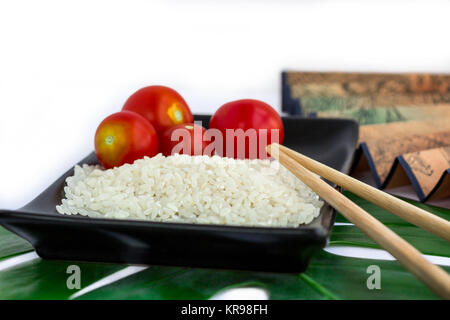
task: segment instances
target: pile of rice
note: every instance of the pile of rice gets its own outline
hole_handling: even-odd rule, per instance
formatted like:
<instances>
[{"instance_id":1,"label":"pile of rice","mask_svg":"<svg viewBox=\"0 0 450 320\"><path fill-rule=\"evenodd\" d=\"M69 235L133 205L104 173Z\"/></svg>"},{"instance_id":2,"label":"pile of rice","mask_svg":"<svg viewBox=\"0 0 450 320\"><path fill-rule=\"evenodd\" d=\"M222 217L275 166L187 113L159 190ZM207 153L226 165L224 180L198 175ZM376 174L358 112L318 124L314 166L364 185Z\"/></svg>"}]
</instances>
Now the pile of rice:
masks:
<instances>
[{"instance_id":1,"label":"pile of rice","mask_svg":"<svg viewBox=\"0 0 450 320\"><path fill-rule=\"evenodd\" d=\"M104 170L97 166L84 165L75 167L74 176L67 177L65 190L65 198L56 208L59 213L73 215L78 214L91 217L126 219L139 219L155 221L214 224L260 226L296 227L301 224L308 223L318 216L323 203L316 194L276 161L264 160L237 160L219 157L177 155L165 157L160 154L152 158L145 157L130 164L108 170Z\"/></svg>"}]
</instances>

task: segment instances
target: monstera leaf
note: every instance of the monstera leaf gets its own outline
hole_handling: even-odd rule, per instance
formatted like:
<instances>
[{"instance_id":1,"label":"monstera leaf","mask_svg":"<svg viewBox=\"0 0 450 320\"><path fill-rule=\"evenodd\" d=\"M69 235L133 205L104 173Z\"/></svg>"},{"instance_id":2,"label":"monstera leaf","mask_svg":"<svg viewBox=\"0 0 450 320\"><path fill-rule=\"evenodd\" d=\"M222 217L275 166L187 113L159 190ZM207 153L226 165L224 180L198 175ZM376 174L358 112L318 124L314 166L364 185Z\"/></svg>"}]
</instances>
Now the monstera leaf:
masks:
<instances>
[{"instance_id":1,"label":"monstera leaf","mask_svg":"<svg viewBox=\"0 0 450 320\"><path fill-rule=\"evenodd\" d=\"M8 231L0 226L0 259L3 259L7 257L30 251L34 248L30 245L27 241Z\"/></svg>"},{"instance_id":2,"label":"monstera leaf","mask_svg":"<svg viewBox=\"0 0 450 320\"><path fill-rule=\"evenodd\" d=\"M383 209L349 192L345 192L347 197L370 213L376 218L381 221L387 226L406 240L424 254L435 255L439 256L450 257L450 247L449 242L413 225ZM330 241L330 245L349 245L363 247L369 247L380 248L376 244L357 228L353 226L343 225L336 225L333 229ZM433 207L407 200L405 200L420 207L430 212L447 220L450 220L450 210L442 208ZM349 222L342 215L338 215L335 222Z\"/></svg>"},{"instance_id":3,"label":"monstera leaf","mask_svg":"<svg viewBox=\"0 0 450 320\"><path fill-rule=\"evenodd\" d=\"M438 299L436 295L395 261L389 261L346 257L323 251L313 258L306 272L301 274L286 274L153 266L103 286L99 285L104 277L121 273L128 266L124 265L72 262L46 261L36 257L27 262L2 269L2 265L24 253L33 250L28 243L4 229L0 229L0 299L67 299L75 296L79 299L207 299L230 288L255 287L265 290L271 299ZM446 257L450 257L450 248L447 242L406 222L366 201L350 193L345 193L348 197L380 220L424 253ZM379 247L351 224L336 224L331 235L330 246L341 245L368 248ZM81 290L96 283L95 289L83 294L75 295L77 289L68 289L67 283L69 275L66 270L72 265L77 265L81 271ZM436 208L414 203L433 213L450 220L450 210ZM368 284L374 266L380 273L380 287L372 289ZM339 214L336 222L348 222ZM449 272L449 267L443 267Z\"/></svg>"}]
</instances>

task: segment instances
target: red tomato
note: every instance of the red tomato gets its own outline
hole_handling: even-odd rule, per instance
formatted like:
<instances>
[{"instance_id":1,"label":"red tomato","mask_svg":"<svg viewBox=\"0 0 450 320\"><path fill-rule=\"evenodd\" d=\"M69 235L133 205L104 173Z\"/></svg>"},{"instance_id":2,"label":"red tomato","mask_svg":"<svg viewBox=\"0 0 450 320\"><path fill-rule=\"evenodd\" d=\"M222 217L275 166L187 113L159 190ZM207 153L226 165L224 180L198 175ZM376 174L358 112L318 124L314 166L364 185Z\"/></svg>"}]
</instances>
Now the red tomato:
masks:
<instances>
[{"instance_id":1,"label":"red tomato","mask_svg":"<svg viewBox=\"0 0 450 320\"><path fill-rule=\"evenodd\" d=\"M192 123L182 124L167 129L161 136L160 139L161 152L166 156L176 153L192 155L200 155L204 154L204 150L210 142L203 139L206 129L199 125Z\"/></svg>"},{"instance_id":2,"label":"red tomato","mask_svg":"<svg viewBox=\"0 0 450 320\"><path fill-rule=\"evenodd\" d=\"M147 156L151 157L157 154L159 146L158 137L152 124L148 122L145 118L135 113L127 111L122 111L111 115L104 119L98 127L95 136L95 151L98 159L104 168L108 169L113 167L120 166L125 163L132 163L136 160Z\"/></svg>"},{"instance_id":3,"label":"red tomato","mask_svg":"<svg viewBox=\"0 0 450 320\"><path fill-rule=\"evenodd\" d=\"M220 155L237 158L248 158L252 159L259 158L265 159L270 157L265 151L265 147L273 142L283 143L284 129L282 121L279 115L270 105L258 100L245 99L230 102L223 105L215 112L210 121L209 128L219 130L222 136L223 150L216 149L216 152ZM228 132L227 138L227 129L233 129Z\"/></svg>"},{"instance_id":4,"label":"red tomato","mask_svg":"<svg viewBox=\"0 0 450 320\"><path fill-rule=\"evenodd\" d=\"M162 86L148 86L139 90L129 97L122 110L126 110L135 112L141 115L152 123L159 135L160 134L167 129L175 125L193 122L193 116L187 104L180 94L174 90L170 88Z\"/></svg>"}]
</instances>

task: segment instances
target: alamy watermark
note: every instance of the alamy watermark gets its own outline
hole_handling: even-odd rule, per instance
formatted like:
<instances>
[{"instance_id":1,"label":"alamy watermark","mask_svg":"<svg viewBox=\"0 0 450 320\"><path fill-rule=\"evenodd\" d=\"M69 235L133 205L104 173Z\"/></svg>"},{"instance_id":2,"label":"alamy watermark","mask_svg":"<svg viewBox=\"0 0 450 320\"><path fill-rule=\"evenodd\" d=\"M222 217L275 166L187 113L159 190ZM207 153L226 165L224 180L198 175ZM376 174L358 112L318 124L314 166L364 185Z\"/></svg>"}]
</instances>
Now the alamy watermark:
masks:
<instances>
[{"instance_id":1,"label":"alamy watermark","mask_svg":"<svg viewBox=\"0 0 450 320\"><path fill-rule=\"evenodd\" d=\"M380 290L381 288L381 270L379 266L375 265L371 265L367 267L366 273L370 275L366 281L366 285L369 290L375 290L373 289Z\"/></svg>"},{"instance_id":2,"label":"alamy watermark","mask_svg":"<svg viewBox=\"0 0 450 320\"><path fill-rule=\"evenodd\" d=\"M213 128L208 129L203 133L201 127L203 122L199 121L195 121L196 126L193 127L194 142L193 146L194 150L191 149L191 136L188 130L181 128L174 130L171 135L171 140L180 142L172 148L172 154L178 153L191 154L197 155L202 154L201 146L203 141L209 142L208 146L204 149L203 154L211 156L216 155L241 159L247 158L252 159L269 159L270 157L265 150L268 144L280 142L280 129L258 129L250 128L246 130L240 129L226 129L225 134L220 130ZM277 150L272 151L277 153Z\"/></svg>"},{"instance_id":3,"label":"alamy watermark","mask_svg":"<svg viewBox=\"0 0 450 320\"><path fill-rule=\"evenodd\" d=\"M66 285L69 290L80 289L81 287L81 270L79 266L77 265L69 265L66 270L66 273L71 275L67 277Z\"/></svg>"}]
</instances>

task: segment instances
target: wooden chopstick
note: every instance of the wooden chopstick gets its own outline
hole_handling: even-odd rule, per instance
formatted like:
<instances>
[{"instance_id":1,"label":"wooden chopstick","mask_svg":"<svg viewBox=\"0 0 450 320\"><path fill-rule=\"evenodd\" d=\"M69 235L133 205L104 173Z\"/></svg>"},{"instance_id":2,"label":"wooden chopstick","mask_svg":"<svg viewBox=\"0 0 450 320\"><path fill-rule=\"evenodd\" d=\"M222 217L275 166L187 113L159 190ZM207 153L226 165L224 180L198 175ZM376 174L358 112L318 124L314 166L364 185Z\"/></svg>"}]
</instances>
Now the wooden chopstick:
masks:
<instances>
[{"instance_id":1,"label":"wooden chopstick","mask_svg":"<svg viewBox=\"0 0 450 320\"><path fill-rule=\"evenodd\" d=\"M440 217L426 211L358 180L336 170L286 147L277 144L281 150L303 166L309 170L332 182L381 207L407 221L432 233L444 239L450 241L450 222Z\"/></svg>"},{"instance_id":2,"label":"wooden chopstick","mask_svg":"<svg viewBox=\"0 0 450 320\"><path fill-rule=\"evenodd\" d=\"M419 251L364 210L317 176L303 166L276 145L273 144L267 147L267 151L283 165L333 207L337 210L356 226L382 247L390 253L408 270L432 289L436 293L444 299L450 299L450 276L441 268L431 263L423 257Z\"/></svg>"}]
</instances>

